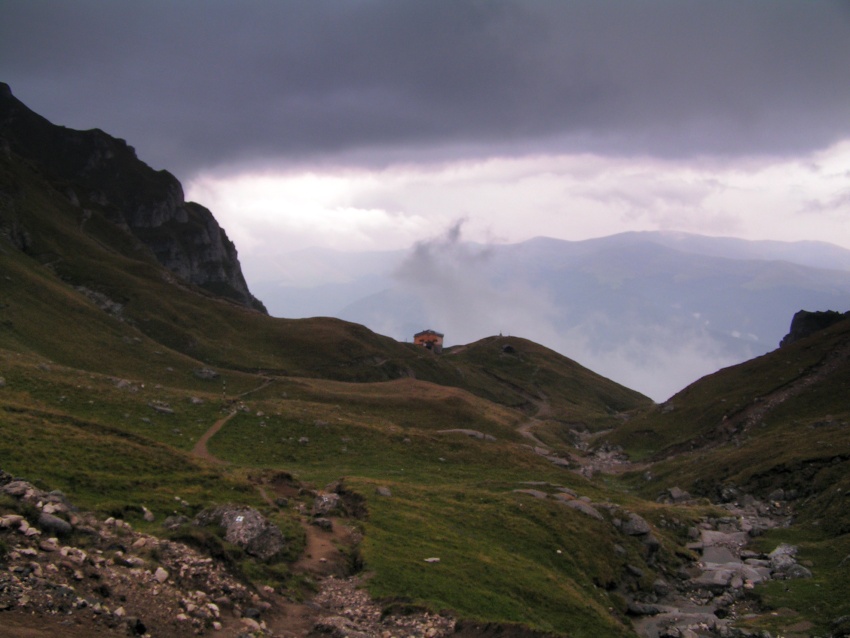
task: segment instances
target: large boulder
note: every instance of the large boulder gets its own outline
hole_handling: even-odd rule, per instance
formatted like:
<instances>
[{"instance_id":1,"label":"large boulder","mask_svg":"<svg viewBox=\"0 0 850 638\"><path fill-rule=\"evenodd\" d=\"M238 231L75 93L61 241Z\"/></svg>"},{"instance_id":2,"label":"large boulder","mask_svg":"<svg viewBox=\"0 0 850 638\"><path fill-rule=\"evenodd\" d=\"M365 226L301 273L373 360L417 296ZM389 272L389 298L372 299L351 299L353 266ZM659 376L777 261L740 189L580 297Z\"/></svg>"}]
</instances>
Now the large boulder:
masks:
<instances>
[{"instance_id":1,"label":"large boulder","mask_svg":"<svg viewBox=\"0 0 850 638\"><path fill-rule=\"evenodd\" d=\"M338 493L329 492L321 492L317 494L312 507L312 515L315 517L324 517L330 515L336 511L340 506L341 499Z\"/></svg>"},{"instance_id":2,"label":"large boulder","mask_svg":"<svg viewBox=\"0 0 850 638\"><path fill-rule=\"evenodd\" d=\"M37 490L31 483L21 480L14 480L14 479L4 484L0 490L0 491L10 496L17 498L23 498L31 496L37 492Z\"/></svg>"},{"instance_id":3,"label":"large boulder","mask_svg":"<svg viewBox=\"0 0 850 638\"><path fill-rule=\"evenodd\" d=\"M639 536L651 533L651 528L647 521L637 514L633 513L629 513L628 519L622 522L621 531L625 534L633 536Z\"/></svg>"},{"instance_id":4,"label":"large boulder","mask_svg":"<svg viewBox=\"0 0 850 638\"><path fill-rule=\"evenodd\" d=\"M783 543L778 546L767 556L770 562L770 568L775 572L783 572L787 570L797 563L795 556L797 552L797 547Z\"/></svg>"},{"instance_id":5,"label":"large boulder","mask_svg":"<svg viewBox=\"0 0 850 638\"><path fill-rule=\"evenodd\" d=\"M590 504L582 500L576 499L571 500L562 500L563 504L588 516L597 520L604 520L603 516Z\"/></svg>"},{"instance_id":6,"label":"large boulder","mask_svg":"<svg viewBox=\"0 0 850 638\"><path fill-rule=\"evenodd\" d=\"M244 549L247 553L263 560L267 560L273 557L283 550L286 545L286 540L279 528L254 509L249 507L236 505L224 505L213 509L204 510L195 517L194 522L198 526L217 525L223 528L225 533L225 540Z\"/></svg>"},{"instance_id":7,"label":"large boulder","mask_svg":"<svg viewBox=\"0 0 850 638\"><path fill-rule=\"evenodd\" d=\"M327 485L323 491L319 492L313 506L313 516L338 515L351 518L362 519L367 518L368 512L364 497L346 486L345 482L342 478Z\"/></svg>"},{"instance_id":8,"label":"large boulder","mask_svg":"<svg viewBox=\"0 0 850 638\"><path fill-rule=\"evenodd\" d=\"M38 521L38 525L44 532L58 536L67 536L72 532L72 528L71 524L61 518L58 517L51 514L42 512L39 516Z\"/></svg>"}]
</instances>

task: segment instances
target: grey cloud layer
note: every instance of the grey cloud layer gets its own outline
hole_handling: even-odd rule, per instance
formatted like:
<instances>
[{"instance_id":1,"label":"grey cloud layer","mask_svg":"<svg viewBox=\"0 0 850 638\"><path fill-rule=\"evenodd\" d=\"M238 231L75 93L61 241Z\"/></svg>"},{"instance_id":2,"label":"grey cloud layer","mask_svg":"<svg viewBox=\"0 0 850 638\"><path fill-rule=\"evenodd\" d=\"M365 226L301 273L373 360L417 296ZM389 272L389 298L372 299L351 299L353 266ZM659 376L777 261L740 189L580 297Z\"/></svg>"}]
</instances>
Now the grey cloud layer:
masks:
<instances>
[{"instance_id":1,"label":"grey cloud layer","mask_svg":"<svg viewBox=\"0 0 850 638\"><path fill-rule=\"evenodd\" d=\"M594 1L466 2L376 0L279 2L115 2L5 2L0 9L0 76L21 99L56 122L76 127L100 127L129 140L149 163L187 174L205 167L266 155L311 162L323 157L355 161L417 160L418 154L577 151L674 156L802 152L850 136L850 2L692 0L627 2Z\"/></svg>"}]
</instances>

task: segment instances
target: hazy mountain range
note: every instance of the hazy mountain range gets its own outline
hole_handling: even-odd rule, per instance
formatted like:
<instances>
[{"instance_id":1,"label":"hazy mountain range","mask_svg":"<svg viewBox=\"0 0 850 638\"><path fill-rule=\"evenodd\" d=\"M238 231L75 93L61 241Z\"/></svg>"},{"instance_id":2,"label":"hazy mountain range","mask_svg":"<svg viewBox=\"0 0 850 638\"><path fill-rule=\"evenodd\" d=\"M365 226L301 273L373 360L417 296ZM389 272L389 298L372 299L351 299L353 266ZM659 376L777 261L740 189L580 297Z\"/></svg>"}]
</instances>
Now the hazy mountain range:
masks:
<instances>
[{"instance_id":1,"label":"hazy mountain range","mask_svg":"<svg viewBox=\"0 0 850 638\"><path fill-rule=\"evenodd\" d=\"M409 333L425 324L445 331L453 344L441 354L377 334L362 325L333 318L287 319L272 317L247 289L236 250L209 210L183 200L179 181L140 162L127 144L100 131L61 130L22 107L0 83L0 574L1 636L254 635L267 637L372 636L455 638L632 638L777 635L849 636L850 440L850 320L834 313L784 313L787 307L840 306L846 295L847 254L828 246L755 244L672 235L626 235L579 243L539 239L511 246L479 246L460 242L461 228L402 253L366 255L315 253L276 256L275 272L353 313ZM579 345L621 371L629 360L651 380L677 378L658 373L666 357L734 356L737 344L771 348L764 326L773 312L777 325L794 324L781 349L704 377L660 405L560 354L521 336L489 336L464 344L465 335L534 330L539 337Z\"/></svg>"},{"instance_id":2,"label":"hazy mountain range","mask_svg":"<svg viewBox=\"0 0 850 638\"><path fill-rule=\"evenodd\" d=\"M703 375L773 350L788 330L790 318L797 310L850 310L850 251L822 242L751 241L667 232L635 232L576 242L541 237L517 244L485 245L463 242L457 227L444 237L419 243L412 250L357 253L315 248L276 256L265 280L252 282L252 288L276 317L333 316L363 324L375 331L403 341L425 327L442 331L448 345L466 343L493 334L521 334L576 360L608 377L662 401Z\"/></svg>"}]
</instances>

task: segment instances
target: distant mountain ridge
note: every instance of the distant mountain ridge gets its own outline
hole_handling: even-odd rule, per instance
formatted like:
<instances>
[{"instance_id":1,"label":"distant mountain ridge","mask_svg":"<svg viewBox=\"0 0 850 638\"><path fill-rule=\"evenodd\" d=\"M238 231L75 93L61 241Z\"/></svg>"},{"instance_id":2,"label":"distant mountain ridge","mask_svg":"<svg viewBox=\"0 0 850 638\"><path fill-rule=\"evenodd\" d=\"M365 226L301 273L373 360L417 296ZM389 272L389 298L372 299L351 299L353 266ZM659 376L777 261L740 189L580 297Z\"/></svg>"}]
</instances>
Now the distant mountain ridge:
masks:
<instances>
[{"instance_id":1,"label":"distant mountain ridge","mask_svg":"<svg viewBox=\"0 0 850 638\"><path fill-rule=\"evenodd\" d=\"M100 130L78 131L55 125L29 109L14 97L8 85L0 83L0 147L6 155L17 154L37 166L54 185L85 213L86 203L92 200L110 212L111 220L123 227L149 248L160 263L186 281L247 306L265 312L263 304L250 293L240 265L235 247L208 209L198 204L185 201L181 183L167 171L155 171L137 158L134 149L124 141L113 137Z\"/></svg>"},{"instance_id":2,"label":"distant mountain ridge","mask_svg":"<svg viewBox=\"0 0 850 638\"><path fill-rule=\"evenodd\" d=\"M5 580L0 596L4 630L38 636L62 617L60 634L186 636L186 630L234 635L255 629L305 638L340 630L352 635L566 638L685 636L699 626L714 637L784 634L849 635L850 443L850 321L837 312L796 314L790 330L797 340L758 358L714 372L660 404L530 339L496 333L522 325L569 348L614 347L616 365L655 356L643 375L669 374L679 350L698 359L716 345L759 342L761 311L773 312L783 334L795 304L846 302L846 271L818 269L792 261L682 251L691 240L633 233L583 243L541 239L503 248L448 241L422 242L410 253L375 253L372 263L338 251L303 253L290 281L329 285L355 300L366 285L392 285L372 298L375 319L389 320L410 301L416 328L454 326L456 342L465 328L492 335L435 352L336 318L281 319L254 310L169 272L140 236L174 230L165 242L193 236L169 177L138 166L130 149L97 132L69 134L61 144L96 144L82 154L58 146L44 161L93 159L62 178L0 137L0 555ZM86 171L118 170L103 180L109 196ZM146 214L131 231L123 208ZM134 189L150 177L152 189Z\"/></svg>"},{"instance_id":3,"label":"distant mountain ridge","mask_svg":"<svg viewBox=\"0 0 850 638\"><path fill-rule=\"evenodd\" d=\"M489 334L521 334L581 362L600 373L661 400L701 376L775 349L788 330L790 319L797 311L850 311L850 251L822 242L751 241L666 232L632 232L580 242L540 237L516 244L490 245L436 240L420 244L415 250L357 254L324 250L300 251L290 264L285 254L276 256L277 266L288 275L296 268L307 285L273 281L275 269L269 266L267 280L256 283L273 316L329 315L360 323L403 342L427 326L444 332L448 344L469 342Z\"/></svg>"}]
</instances>

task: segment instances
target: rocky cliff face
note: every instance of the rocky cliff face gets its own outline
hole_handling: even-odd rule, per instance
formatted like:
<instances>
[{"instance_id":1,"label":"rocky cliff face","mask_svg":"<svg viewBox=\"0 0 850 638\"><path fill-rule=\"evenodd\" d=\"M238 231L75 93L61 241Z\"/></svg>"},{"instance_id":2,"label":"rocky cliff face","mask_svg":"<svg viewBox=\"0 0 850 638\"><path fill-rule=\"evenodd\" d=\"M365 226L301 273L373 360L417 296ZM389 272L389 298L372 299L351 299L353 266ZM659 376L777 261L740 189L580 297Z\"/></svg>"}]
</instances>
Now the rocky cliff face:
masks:
<instances>
[{"instance_id":1,"label":"rocky cliff face","mask_svg":"<svg viewBox=\"0 0 850 638\"><path fill-rule=\"evenodd\" d=\"M14 97L8 85L0 83L0 148L4 153L17 155L36 165L44 174L73 199L77 197L76 190L82 188L87 199L98 202L111 221L126 228L151 250L161 264L183 279L218 295L263 312L266 307L250 293L243 275L235 247L208 209L198 204L185 201L181 183L167 171L155 171L136 157L135 150L123 140L112 137L100 130L78 131L55 125L32 111Z\"/></svg>"},{"instance_id":2,"label":"rocky cliff face","mask_svg":"<svg viewBox=\"0 0 850 638\"><path fill-rule=\"evenodd\" d=\"M793 317L789 332L780 342L780 346L787 346L814 333L827 328L840 321L850 318L850 312L842 314L836 311L818 311L812 312L804 310L800 310Z\"/></svg>"}]
</instances>

